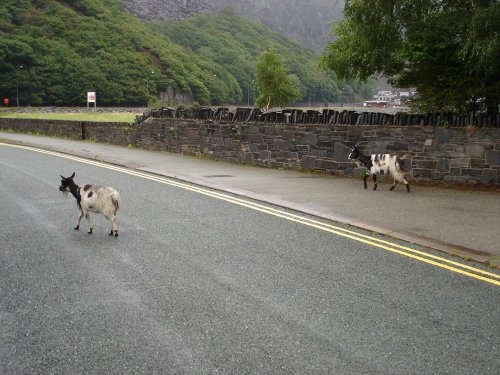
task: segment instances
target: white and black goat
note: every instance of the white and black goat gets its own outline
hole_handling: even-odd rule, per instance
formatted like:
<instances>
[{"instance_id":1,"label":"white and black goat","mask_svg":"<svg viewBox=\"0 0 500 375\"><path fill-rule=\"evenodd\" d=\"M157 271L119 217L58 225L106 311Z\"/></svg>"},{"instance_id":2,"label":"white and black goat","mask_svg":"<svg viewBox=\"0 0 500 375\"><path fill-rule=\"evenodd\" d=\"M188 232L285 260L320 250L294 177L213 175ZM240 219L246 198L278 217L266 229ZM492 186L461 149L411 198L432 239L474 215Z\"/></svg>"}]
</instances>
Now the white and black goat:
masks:
<instances>
[{"instance_id":1,"label":"white and black goat","mask_svg":"<svg viewBox=\"0 0 500 375\"><path fill-rule=\"evenodd\" d=\"M118 233L116 221L116 215L119 208L120 198L119 194L114 188L110 187L87 185L80 187L73 180L75 173L68 177L62 177L61 184L59 190L66 195L70 191L77 201L80 212L77 223L74 227L75 231L79 229L81 220L84 216L87 220L88 226L88 233L91 234L93 230L93 226L91 225L89 212L102 213L112 224L112 228L109 234L117 237Z\"/></svg>"},{"instance_id":2,"label":"white and black goat","mask_svg":"<svg viewBox=\"0 0 500 375\"><path fill-rule=\"evenodd\" d=\"M390 174L393 178L393 184L390 189L392 191L395 187L398 181L402 182L406 185L407 192L410 192L409 184L403 172L403 166L402 161L399 156L391 154L372 154L369 156L362 154L355 145L349 155L349 159L356 159L360 161L366 169L366 173L364 177L364 188L367 189L367 179L370 175L373 177L374 185L373 191L377 189L377 180L376 175L377 173L384 174Z\"/></svg>"}]
</instances>

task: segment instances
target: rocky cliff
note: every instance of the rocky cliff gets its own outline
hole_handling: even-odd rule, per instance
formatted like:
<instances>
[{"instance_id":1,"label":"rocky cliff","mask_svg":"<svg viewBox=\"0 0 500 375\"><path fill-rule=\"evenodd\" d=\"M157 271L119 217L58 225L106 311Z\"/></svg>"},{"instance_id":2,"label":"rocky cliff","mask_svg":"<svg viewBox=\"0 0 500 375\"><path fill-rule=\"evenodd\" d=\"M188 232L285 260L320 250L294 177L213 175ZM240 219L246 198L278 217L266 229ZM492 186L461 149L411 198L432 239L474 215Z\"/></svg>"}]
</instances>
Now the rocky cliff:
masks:
<instances>
[{"instance_id":1,"label":"rocky cliff","mask_svg":"<svg viewBox=\"0 0 500 375\"><path fill-rule=\"evenodd\" d=\"M332 21L339 19L344 5L344 1L329 0L310 0L306 1L300 0L214 0L213 2L220 7L225 6L230 6L243 15L266 25L272 29L293 38L302 43L316 50L320 50L326 44L331 26Z\"/></svg>"},{"instance_id":2,"label":"rocky cliff","mask_svg":"<svg viewBox=\"0 0 500 375\"><path fill-rule=\"evenodd\" d=\"M205 12L214 12L223 7L231 7L244 16L265 24L275 31L282 33L316 50L320 50L327 42L332 21L339 19L345 1L337 0L311 0L307 1L297 0L172 0L124 0L124 8L140 19L145 21L171 19L181 19L192 15Z\"/></svg>"},{"instance_id":3,"label":"rocky cliff","mask_svg":"<svg viewBox=\"0 0 500 375\"><path fill-rule=\"evenodd\" d=\"M210 5L209 0L123 0L123 8L127 11L143 21L147 21L171 19L180 19L188 17L195 14L213 11L217 8Z\"/></svg>"}]
</instances>

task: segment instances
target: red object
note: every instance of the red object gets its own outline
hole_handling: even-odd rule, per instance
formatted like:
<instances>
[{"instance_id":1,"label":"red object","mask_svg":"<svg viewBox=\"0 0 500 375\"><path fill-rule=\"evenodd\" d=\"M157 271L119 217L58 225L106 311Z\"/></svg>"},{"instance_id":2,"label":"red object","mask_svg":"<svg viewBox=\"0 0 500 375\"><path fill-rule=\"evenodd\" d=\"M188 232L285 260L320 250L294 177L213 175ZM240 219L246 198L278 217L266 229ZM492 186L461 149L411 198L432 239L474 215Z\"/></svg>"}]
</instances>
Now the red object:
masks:
<instances>
[{"instance_id":1,"label":"red object","mask_svg":"<svg viewBox=\"0 0 500 375\"><path fill-rule=\"evenodd\" d=\"M9 99L8 98L4 98L3 103L6 107L7 107L9 103Z\"/></svg>"}]
</instances>

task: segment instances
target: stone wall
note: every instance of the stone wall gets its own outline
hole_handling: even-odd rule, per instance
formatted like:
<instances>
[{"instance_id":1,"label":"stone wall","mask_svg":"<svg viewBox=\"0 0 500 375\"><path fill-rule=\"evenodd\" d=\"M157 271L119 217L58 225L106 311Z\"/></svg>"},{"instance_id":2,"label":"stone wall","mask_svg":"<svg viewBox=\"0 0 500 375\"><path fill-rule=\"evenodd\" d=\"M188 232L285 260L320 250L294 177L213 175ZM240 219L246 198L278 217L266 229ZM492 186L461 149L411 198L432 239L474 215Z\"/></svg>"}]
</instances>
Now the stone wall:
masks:
<instances>
[{"instance_id":1,"label":"stone wall","mask_svg":"<svg viewBox=\"0 0 500 375\"><path fill-rule=\"evenodd\" d=\"M317 124L297 124L219 123L177 119L151 119L137 126L120 123L97 123L39 120L16 120L0 118L0 129L68 137L74 139L83 139L160 151L166 151L199 156L206 156L229 161L266 167L316 171L338 175L359 176L363 170L347 159L351 146L356 143L364 153L396 153L404 158L406 174L413 180L436 182L479 184L500 184L500 129L468 127L450 128L423 126L369 126Z\"/></svg>"},{"instance_id":2,"label":"stone wall","mask_svg":"<svg viewBox=\"0 0 500 375\"><path fill-rule=\"evenodd\" d=\"M5 130L11 130L17 132L36 134L40 134L73 139L78 140L82 139L82 133L83 123L75 121L65 121L26 119L22 119L0 118L0 129Z\"/></svg>"}]
</instances>

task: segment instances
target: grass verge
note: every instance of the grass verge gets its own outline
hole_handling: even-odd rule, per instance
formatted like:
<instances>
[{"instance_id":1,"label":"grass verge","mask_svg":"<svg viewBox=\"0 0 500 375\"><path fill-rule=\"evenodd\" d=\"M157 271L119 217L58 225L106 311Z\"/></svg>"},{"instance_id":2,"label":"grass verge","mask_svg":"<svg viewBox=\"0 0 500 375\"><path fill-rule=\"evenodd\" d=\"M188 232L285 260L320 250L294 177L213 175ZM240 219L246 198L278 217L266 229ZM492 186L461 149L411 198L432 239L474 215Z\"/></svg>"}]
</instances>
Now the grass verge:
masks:
<instances>
[{"instance_id":1,"label":"grass verge","mask_svg":"<svg viewBox=\"0 0 500 375\"><path fill-rule=\"evenodd\" d=\"M89 112L68 113L58 112L32 112L28 113L5 111L0 111L0 117L7 118L32 119L66 120L77 121L102 122L121 122L130 123L134 122L137 113L133 113Z\"/></svg>"}]
</instances>

